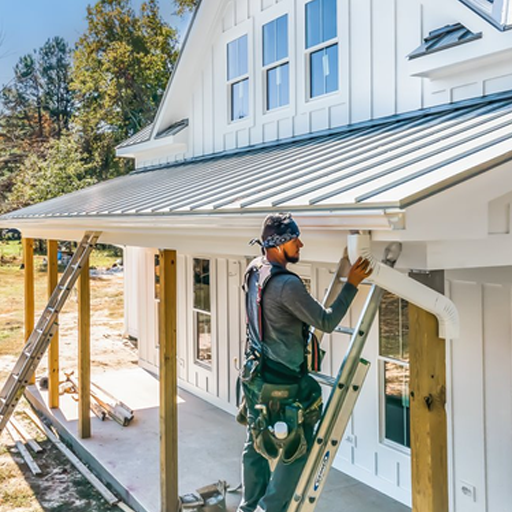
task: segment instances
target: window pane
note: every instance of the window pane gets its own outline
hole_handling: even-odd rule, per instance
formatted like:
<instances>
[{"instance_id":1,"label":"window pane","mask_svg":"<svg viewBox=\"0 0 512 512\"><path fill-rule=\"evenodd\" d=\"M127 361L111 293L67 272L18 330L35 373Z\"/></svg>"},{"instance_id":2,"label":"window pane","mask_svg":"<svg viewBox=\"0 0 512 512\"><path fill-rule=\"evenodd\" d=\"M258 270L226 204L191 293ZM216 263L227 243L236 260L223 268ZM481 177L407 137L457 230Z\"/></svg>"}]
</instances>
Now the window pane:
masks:
<instances>
[{"instance_id":1,"label":"window pane","mask_svg":"<svg viewBox=\"0 0 512 512\"><path fill-rule=\"evenodd\" d=\"M338 90L338 44L326 48L326 56L322 59L324 60L323 64L325 80L325 92L328 93Z\"/></svg>"},{"instance_id":2,"label":"window pane","mask_svg":"<svg viewBox=\"0 0 512 512\"><path fill-rule=\"evenodd\" d=\"M337 36L337 0L314 0L306 4L306 47L308 48L329 40Z\"/></svg>"},{"instance_id":3,"label":"window pane","mask_svg":"<svg viewBox=\"0 0 512 512\"><path fill-rule=\"evenodd\" d=\"M247 34L227 44L228 76L228 81L248 73L248 59Z\"/></svg>"},{"instance_id":4,"label":"window pane","mask_svg":"<svg viewBox=\"0 0 512 512\"><path fill-rule=\"evenodd\" d=\"M194 312L195 318L196 351L196 359L203 362L211 363L212 357L212 348L211 325L211 316L212 315L198 312Z\"/></svg>"},{"instance_id":5,"label":"window pane","mask_svg":"<svg viewBox=\"0 0 512 512\"><path fill-rule=\"evenodd\" d=\"M321 42L321 33L320 0L314 0L306 4L306 47L309 48L318 44Z\"/></svg>"},{"instance_id":6,"label":"window pane","mask_svg":"<svg viewBox=\"0 0 512 512\"><path fill-rule=\"evenodd\" d=\"M289 104L289 64L285 64L271 69L267 72L267 110L269 110Z\"/></svg>"},{"instance_id":7,"label":"window pane","mask_svg":"<svg viewBox=\"0 0 512 512\"><path fill-rule=\"evenodd\" d=\"M160 300L161 296L160 287L160 257L157 253L154 257L154 297L156 300Z\"/></svg>"},{"instance_id":8,"label":"window pane","mask_svg":"<svg viewBox=\"0 0 512 512\"><path fill-rule=\"evenodd\" d=\"M409 399L409 369L405 366L392 363L384 362L385 384L385 438L392 441L410 448L410 422Z\"/></svg>"},{"instance_id":9,"label":"window pane","mask_svg":"<svg viewBox=\"0 0 512 512\"><path fill-rule=\"evenodd\" d=\"M276 54L276 60L281 60L288 57L288 16L284 15L276 20L276 39L277 43Z\"/></svg>"},{"instance_id":10,"label":"window pane","mask_svg":"<svg viewBox=\"0 0 512 512\"><path fill-rule=\"evenodd\" d=\"M337 13L336 4L337 0L322 0L322 41L327 41L337 36Z\"/></svg>"},{"instance_id":11,"label":"window pane","mask_svg":"<svg viewBox=\"0 0 512 512\"><path fill-rule=\"evenodd\" d=\"M409 358L409 349L408 345L409 331L408 302L388 292L385 292L379 310L379 333L380 355L386 357L408 362Z\"/></svg>"},{"instance_id":12,"label":"window pane","mask_svg":"<svg viewBox=\"0 0 512 512\"><path fill-rule=\"evenodd\" d=\"M263 26L263 65L265 66L270 64L276 61L276 24L275 20L269 23L268 23Z\"/></svg>"},{"instance_id":13,"label":"window pane","mask_svg":"<svg viewBox=\"0 0 512 512\"><path fill-rule=\"evenodd\" d=\"M338 90L338 45L336 44L312 53L310 57L310 71L311 75L310 79L311 97L315 97Z\"/></svg>"},{"instance_id":14,"label":"window pane","mask_svg":"<svg viewBox=\"0 0 512 512\"><path fill-rule=\"evenodd\" d=\"M207 312L211 312L210 305L210 261L208 260L195 258L193 261L194 286L194 308Z\"/></svg>"},{"instance_id":15,"label":"window pane","mask_svg":"<svg viewBox=\"0 0 512 512\"><path fill-rule=\"evenodd\" d=\"M248 39L247 34L238 39L238 72L237 76L244 75L248 73Z\"/></svg>"},{"instance_id":16,"label":"window pane","mask_svg":"<svg viewBox=\"0 0 512 512\"><path fill-rule=\"evenodd\" d=\"M249 80L245 79L232 85L231 90L231 119L234 120L241 119L249 116L249 94L248 90Z\"/></svg>"},{"instance_id":17,"label":"window pane","mask_svg":"<svg viewBox=\"0 0 512 512\"><path fill-rule=\"evenodd\" d=\"M287 14L281 17L268 23L263 26L263 65L266 66L288 57L288 29Z\"/></svg>"},{"instance_id":18,"label":"window pane","mask_svg":"<svg viewBox=\"0 0 512 512\"><path fill-rule=\"evenodd\" d=\"M236 40L228 44L227 48L228 70L228 81L238 76L237 61L238 63L238 45Z\"/></svg>"}]
</instances>

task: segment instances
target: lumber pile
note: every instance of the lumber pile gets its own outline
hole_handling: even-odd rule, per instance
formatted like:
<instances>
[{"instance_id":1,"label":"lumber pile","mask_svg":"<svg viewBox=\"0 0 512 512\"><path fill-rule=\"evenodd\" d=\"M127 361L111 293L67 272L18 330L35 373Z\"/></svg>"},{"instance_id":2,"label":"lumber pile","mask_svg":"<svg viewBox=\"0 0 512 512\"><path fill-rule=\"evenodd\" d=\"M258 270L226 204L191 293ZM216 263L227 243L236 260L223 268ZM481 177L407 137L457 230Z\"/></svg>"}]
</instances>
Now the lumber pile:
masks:
<instances>
[{"instance_id":1,"label":"lumber pile","mask_svg":"<svg viewBox=\"0 0 512 512\"><path fill-rule=\"evenodd\" d=\"M110 393L93 382L91 382L91 410L97 417L103 421L109 417L124 427L128 426L134 417L134 411L125 404ZM73 372L65 373L66 379L61 385L61 389L67 393L71 393L77 401L78 389L78 385L73 376Z\"/></svg>"}]
</instances>

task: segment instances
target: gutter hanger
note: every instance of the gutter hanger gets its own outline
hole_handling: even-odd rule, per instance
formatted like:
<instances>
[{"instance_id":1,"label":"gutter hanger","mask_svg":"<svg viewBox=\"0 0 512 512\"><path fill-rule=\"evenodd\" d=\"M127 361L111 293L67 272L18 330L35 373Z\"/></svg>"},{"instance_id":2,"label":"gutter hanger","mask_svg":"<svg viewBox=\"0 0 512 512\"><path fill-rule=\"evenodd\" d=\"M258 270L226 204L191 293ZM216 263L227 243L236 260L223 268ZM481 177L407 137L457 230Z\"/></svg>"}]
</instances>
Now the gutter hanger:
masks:
<instances>
[{"instance_id":1,"label":"gutter hanger","mask_svg":"<svg viewBox=\"0 0 512 512\"><path fill-rule=\"evenodd\" d=\"M371 252L371 236L364 234L351 234L347 239L349 258L352 263L356 261L359 256L369 260L374 273L368 279L378 286L398 296L435 315L439 323L439 337L446 339L455 339L459 337L459 318L457 309L453 302L445 296L435 291L392 268L378 261Z\"/></svg>"}]
</instances>

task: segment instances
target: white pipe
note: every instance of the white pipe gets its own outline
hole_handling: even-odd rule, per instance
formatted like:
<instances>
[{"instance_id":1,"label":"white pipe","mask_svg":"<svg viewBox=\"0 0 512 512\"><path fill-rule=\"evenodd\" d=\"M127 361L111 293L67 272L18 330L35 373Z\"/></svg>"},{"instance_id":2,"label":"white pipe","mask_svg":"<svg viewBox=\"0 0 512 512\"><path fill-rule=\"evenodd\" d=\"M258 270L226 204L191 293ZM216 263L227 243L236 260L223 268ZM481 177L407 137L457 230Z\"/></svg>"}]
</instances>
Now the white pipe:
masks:
<instances>
[{"instance_id":1,"label":"white pipe","mask_svg":"<svg viewBox=\"0 0 512 512\"><path fill-rule=\"evenodd\" d=\"M355 234L347 237L349 259L353 264L360 256L369 260L373 271L368 280L384 289L430 312L436 316L439 322L439 337L446 339L455 339L459 337L459 318L457 309L453 302L445 296L382 263L375 258L371 251L371 242L370 235Z\"/></svg>"}]
</instances>

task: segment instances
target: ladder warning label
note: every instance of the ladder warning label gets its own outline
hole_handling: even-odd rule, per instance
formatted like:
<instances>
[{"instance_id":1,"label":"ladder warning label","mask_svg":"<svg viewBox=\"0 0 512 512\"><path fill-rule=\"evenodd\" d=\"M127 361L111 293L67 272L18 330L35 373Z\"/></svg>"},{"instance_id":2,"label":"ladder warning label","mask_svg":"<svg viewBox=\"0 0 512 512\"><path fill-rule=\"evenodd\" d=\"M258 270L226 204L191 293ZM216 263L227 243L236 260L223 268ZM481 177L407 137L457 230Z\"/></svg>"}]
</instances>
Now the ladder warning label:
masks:
<instances>
[{"instance_id":1,"label":"ladder warning label","mask_svg":"<svg viewBox=\"0 0 512 512\"><path fill-rule=\"evenodd\" d=\"M328 466L328 462L330 458L330 451L327 451L323 459L315 481L314 487L314 491L318 490L325 475L327 471Z\"/></svg>"}]
</instances>

